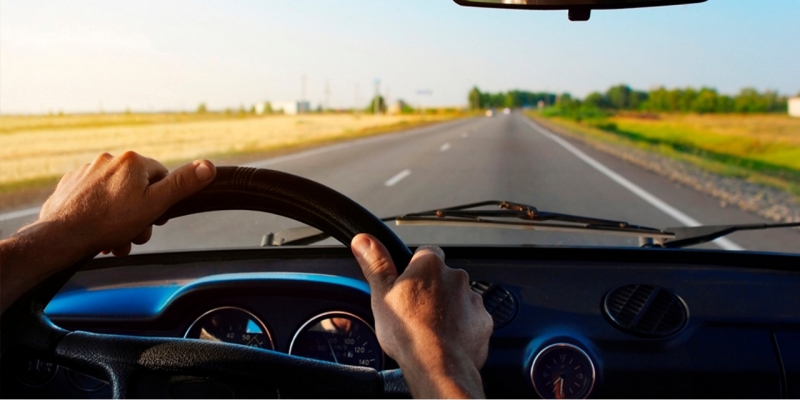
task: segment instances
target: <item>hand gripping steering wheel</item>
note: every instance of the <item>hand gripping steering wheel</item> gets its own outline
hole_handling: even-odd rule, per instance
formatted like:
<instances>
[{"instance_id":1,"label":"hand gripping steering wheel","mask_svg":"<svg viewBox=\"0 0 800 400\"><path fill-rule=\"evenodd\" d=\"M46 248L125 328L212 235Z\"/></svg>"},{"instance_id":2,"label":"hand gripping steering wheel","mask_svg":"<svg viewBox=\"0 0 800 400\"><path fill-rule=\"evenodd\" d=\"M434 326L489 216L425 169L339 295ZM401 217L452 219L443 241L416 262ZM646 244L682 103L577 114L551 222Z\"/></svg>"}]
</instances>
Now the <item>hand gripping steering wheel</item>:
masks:
<instances>
[{"instance_id":1,"label":"hand gripping steering wheel","mask_svg":"<svg viewBox=\"0 0 800 400\"><path fill-rule=\"evenodd\" d=\"M135 392L134 387L144 377L161 377L166 383L172 375L209 377L235 386L237 382L258 382L264 391L261 395L277 394L283 397L366 397L407 396L409 392L399 370L378 372L369 368L332 364L260 349L192 339L114 335L65 330L54 325L44 313L45 306L76 271L95 255L91 255L78 263L40 283L15 302L1 317L0 330L3 377L13 377L11 360L16 353L49 360L77 371L104 378L111 384L113 397L124 398ZM307 179L277 171L239 167L219 167L214 181L204 189L173 206L161 217L169 219L201 212L224 210L247 210L267 212L297 220L321 230L347 245L359 233L369 233L385 244L400 274L411 259L411 251L381 220L349 198L325 186Z\"/></svg>"}]
</instances>

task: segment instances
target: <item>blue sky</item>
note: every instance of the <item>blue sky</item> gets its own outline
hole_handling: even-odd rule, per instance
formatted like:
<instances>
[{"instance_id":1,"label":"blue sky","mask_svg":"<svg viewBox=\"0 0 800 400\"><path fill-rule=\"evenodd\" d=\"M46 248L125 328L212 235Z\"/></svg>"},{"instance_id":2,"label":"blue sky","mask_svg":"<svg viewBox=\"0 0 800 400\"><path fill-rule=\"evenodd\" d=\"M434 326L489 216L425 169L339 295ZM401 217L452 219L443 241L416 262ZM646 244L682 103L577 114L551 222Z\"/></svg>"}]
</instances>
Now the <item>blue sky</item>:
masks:
<instances>
[{"instance_id":1,"label":"blue sky","mask_svg":"<svg viewBox=\"0 0 800 400\"><path fill-rule=\"evenodd\" d=\"M463 8L447 0L359 1L341 0L233 1L1 1L0 6L0 113L88 112L125 110L192 110L202 101L216 109L267 100L284 101L301 98L303 74L306 78L306 98L315 104L325 99L325 81L330 89L330 105L340 107L364 106L374 89L374 79L381 79L381 91L391 98L436 105L465 104L467 91L474 85L489 91L519 89L566 92L581 96L623 81L643 90L655 86L710 86L731 94L746 86L793 95L800 91L800 0L713 0L697 5L616 11L595 11L589 23L568 22L566 12L511 11ZM421 89L432 90L431 97L420 99L416 93Z\"/></svg>"}]
</instances>

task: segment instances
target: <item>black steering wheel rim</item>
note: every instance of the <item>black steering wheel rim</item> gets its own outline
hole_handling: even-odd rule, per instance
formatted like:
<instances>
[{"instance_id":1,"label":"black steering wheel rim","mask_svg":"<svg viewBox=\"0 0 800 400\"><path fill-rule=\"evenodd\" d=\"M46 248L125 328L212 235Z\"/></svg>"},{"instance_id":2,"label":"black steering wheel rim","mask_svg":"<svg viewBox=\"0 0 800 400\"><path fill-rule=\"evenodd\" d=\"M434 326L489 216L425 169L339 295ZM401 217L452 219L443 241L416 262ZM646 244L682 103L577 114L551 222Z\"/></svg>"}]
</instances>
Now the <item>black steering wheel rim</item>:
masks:
<instances>
[{"instance_id":1,"label":"black steering wheel rim","mask_svg":"<svg viewBox=\"0 0 800 400\"><path fill-rule=\"evenodd\" d=\"M68 331L54 325L44 313L44 308L75 272L97 254L93 254L35 286L15 302L0 318L1 349L3 376L10 377L13 367L10 360L23 349L27 355L52 360L77 371L104 377L110 381L114 398L123 398L131 394L128 381L137 374L184 374L194 376L209 376L229 381L255 379L282 396L321 396L376 397L409 393L399 371L378 372L367 368L345 366L305 359L280 353L246 347L179 338L137 337ZM347 245L359 233L369 233L385 245L400 273L411 259L411 251L382 221L354 201L334 190L311 180L279 171L239 167L218 167L216 179L204 189L171 207L160 219L169 219L202 212L226 210L248 210L266 212L294 219L319 229Z\"/></svg>"}]
</instances>

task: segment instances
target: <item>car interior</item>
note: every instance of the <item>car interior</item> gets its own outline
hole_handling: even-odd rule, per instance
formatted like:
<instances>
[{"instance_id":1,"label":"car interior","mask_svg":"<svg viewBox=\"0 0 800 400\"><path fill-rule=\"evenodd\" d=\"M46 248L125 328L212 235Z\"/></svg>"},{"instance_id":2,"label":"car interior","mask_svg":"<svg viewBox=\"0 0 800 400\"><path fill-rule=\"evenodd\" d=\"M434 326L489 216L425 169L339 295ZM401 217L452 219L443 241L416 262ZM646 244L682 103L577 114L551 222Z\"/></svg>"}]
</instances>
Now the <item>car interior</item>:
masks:
<instances>
[{"instance_id":1,"label":"car interior","mask_svg":"<svg viewBox=\"0 0 800 400\"><path fill-rule=\"evenodd\" d=\"M20 398L183 398L326 397L409 398L411 394L396 361L384 354L375 334L368 286L347 244L359 233L369 233L385 244L398 268L407 265L415 248L406 244L388 225L433 220L499 222L506 214L470 214L464 207L381 219L345 195L312 180L276 170L244 167L221 167L213 184L172 207L162 219L180 219L193 214L243 209L290 218L311 227L312 242L330 236L342 245L305 246L303 241L256 248L172 251L118 257L89 257L39 284L2 314L2 396ZM481 371L486 396L503 398L706 398L794 398L800 396L800 257L795 254L687 248L683 246L715 239L732 231L730 227L688 232L649 231L647 227L621 226L615 221L577 221L499 202L501 211L515 211L520 224L578 224L580 229L613 230L644 238L643 247L442 245L448 266L469 272L471 288L480 294L494 324L488 359ZM592 10L696 3L703 0L526 0L520 1L456 0L453 6L561 10L575 21L589 20Z\"/></svg>"}]
</instances>

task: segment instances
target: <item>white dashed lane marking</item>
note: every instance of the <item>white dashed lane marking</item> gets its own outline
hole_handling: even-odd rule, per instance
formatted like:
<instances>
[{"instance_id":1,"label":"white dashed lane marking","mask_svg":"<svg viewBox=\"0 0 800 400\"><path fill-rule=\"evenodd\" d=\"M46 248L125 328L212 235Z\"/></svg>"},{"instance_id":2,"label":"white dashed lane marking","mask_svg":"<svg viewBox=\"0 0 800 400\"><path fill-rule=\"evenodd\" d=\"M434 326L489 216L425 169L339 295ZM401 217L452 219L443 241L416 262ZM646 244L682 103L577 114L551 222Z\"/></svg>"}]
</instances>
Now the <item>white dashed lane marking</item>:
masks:
<instances>
[{"instance_id":1,"label":"white dashed lane marking","mask_svg":"<svg viewBox=\"0 0 800 400\"><path fill-rule=\"evenodd\" d=\"M442 144L439 151L444 152L448 150L451 146L449 142Z\"/></svg>"},{"instance_id":2,"label":"white dashed lane marking","mask_svg":"<svg viewBox=\"0 0 800 400\"><path fill-rule=\"evenodd\" d=\"M385 182L385 186L388 187L394 186L396 184L411 174L411 172L409 169L405 169L394 176Z\"/></svg>"}]
</instances>

